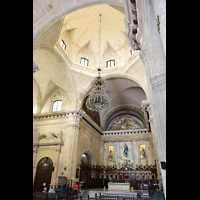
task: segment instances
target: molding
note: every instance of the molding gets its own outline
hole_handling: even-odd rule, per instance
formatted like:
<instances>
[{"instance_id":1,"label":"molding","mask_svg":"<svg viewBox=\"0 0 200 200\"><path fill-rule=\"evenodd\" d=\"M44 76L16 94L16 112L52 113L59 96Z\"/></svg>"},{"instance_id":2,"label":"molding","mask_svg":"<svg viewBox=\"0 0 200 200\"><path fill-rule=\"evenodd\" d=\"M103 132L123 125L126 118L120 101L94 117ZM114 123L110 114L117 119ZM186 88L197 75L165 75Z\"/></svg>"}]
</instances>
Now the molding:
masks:
<instances>
[{"instance_id":1,"label":"molding","mask_svg":"<svg viewBox=\"0 0 200 200\"><path fill-rule=\"evenodd\" d=\"M103 131L103 135L107 136L110 135L123 135L132 134L130 135L134 134L145 133L149 133L147 129L135 129L131 130L123 130L109 131Z\"/></svg>"},{"instance_id":2,"label":"molding","mask_svg":"<svg viewBox=\"0 0 200 200\"><path fill-rule=\"evenodd\" d=\"M166 73L162 73L164 74L161 74L150 79L151 85L152 83L153 88L158 87L159 87L161 91L164 90L166 90Z\"/></svg>"},{"instance_id":3,"label":"molding","mask_svg":"<svg viewBox=\"0 0 200 200\"><path fill-rule=\"evenodd\" d=\"M134 140L136 141L141 140L146 140L148 141L151 137L152 139L152 134L150 131L149 133L147 129L137 129L133 130L126 130L108 131L104 131L102 136L101 137L104 142L108 142L108 143L112 141L113 142L117 140L121 142L126 142Z\"/></svg>"},{"instance_id":4,"label":"molding","mask_svg":"<svg viewBox=\"0 0 200 200\"><path fill-rule=\"evenodd\" d=\"M64 143L62 139L62 133L58 134L52 133L50 135L40 134L42 135L38 134L40 135L36 137L33 142L33 146L50 146L59 145L63 145Z\"/></svg>"},{"instance_id":5,"label":"molding","mask_svg":"<svg viewBox=\"0 0 200 200\"><path fill-rule=\"evenodd\" d=\"M127 135L132 136L137 136L136 138L137 140L137 137L140 138L145 135L151 136L151 132L147 132L149 131L146 129L141 129L125 130L107 131L103 131L87 114L86 112L81 109L80 109L68 112L46 113L40 114L38 114L33 116L33 120L48 120L52 118L65 118L73 115L79 118L85 123L86 123L101 135L101 137L107 137L107 136L115 138L117 136L123 136ZM44 134L40 134L34 141L34 145L38 145L37 140L41 140L47 136ZM69 124L76 128L80 128L80 124L79 126L78 124L73 122ZM56 136L57 138L57 134L55 134Z\"/></svg>"}]
</instances>

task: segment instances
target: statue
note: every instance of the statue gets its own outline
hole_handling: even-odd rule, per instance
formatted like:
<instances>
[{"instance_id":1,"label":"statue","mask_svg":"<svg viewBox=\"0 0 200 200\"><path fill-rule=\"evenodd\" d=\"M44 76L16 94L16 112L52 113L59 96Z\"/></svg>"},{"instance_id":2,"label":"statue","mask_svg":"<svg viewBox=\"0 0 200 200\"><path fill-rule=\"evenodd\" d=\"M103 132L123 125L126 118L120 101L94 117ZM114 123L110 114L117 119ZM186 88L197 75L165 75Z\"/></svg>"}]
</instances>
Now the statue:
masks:
<instances>
[{"instance_id":1,"label":"statue","mask_svg":"<svg viewBox=\"0 0 200 200\"><path fill-rule=\"evenodd\" d=\"M141 152L141 158L145 158L146 157L145 152L145 151L142 147Z\"/></svg>"},{"instance_id":2,"label":"statue","mask_svg":"<svg viewBox=\"0 0 200 200\"><path fill-rule=\"evenodd\" d=\"M128 147L125 142L124 149L123 153L126 158L128 155Z\"/></svg>"},{"instance_id":3,"label":"statue","mask_svg":"<svg viewBox=\"0 0 200 200\"><path fill-rule=\"evenodd\" d=\"M109 153L109 158L113 158L113 153L111 149Z\"/></svg>"}]
</instances>

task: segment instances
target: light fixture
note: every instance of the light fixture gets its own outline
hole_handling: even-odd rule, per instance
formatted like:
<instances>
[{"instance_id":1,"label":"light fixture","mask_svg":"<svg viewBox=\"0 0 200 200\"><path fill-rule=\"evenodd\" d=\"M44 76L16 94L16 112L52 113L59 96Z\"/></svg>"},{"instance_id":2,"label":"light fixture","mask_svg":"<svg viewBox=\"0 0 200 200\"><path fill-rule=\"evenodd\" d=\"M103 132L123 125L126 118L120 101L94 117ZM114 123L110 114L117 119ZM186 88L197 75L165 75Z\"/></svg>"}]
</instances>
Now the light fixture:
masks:
<instances>
[{"instance_id":1,"label":"light fixture","mask_svg":"<svg viewBox=\"0 0 200 200\"><path fill-rule=\"evenodd\" d=\"M110 107L110 103L108 99L108 95L106 93L107 85L108 85L106 80L104 79L106 78L101 77L100 73L102 70L100 67L100 46L101 28L101 13L100 16L100 28L99 45L99 66L97 69L98 74L93 80L90 85L92 89L86 101L86 106L89 110L96 111L108 109Z\"/></svg>"}]
</instances>

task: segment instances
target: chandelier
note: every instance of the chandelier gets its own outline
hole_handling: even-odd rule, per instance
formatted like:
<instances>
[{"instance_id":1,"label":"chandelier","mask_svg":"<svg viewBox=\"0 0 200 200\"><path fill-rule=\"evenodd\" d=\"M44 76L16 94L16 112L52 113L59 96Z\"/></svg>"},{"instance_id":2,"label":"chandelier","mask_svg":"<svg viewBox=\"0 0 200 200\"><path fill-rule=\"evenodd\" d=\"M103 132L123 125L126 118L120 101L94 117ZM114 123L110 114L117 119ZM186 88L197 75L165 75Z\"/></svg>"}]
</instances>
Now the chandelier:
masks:
<instances>
[{"instance_id":1,"label":"chandelier","mask_svg":"<svg viewBox=\"0 0 200 200\"><path fill-rule=\"evenodd\" d=\"M99 67L98 70L98 74L93 80L90 85L92 89L91 92L88 97L86 103L87 108L93 111L97 111L107 109L110 107L110 103L108 99L108 95L106 93L107 85L107 81L102 77L101 77L100 73L101 69Z\"/></svg>"},{"instance_id":2,"label":"chandelier","mask_svg":"<svg viewBox=\"0 0 200 200\"><path fill-rule=\"evenodd\" d=\"M86 101L86 106L89 110L96 111L108 109L110 107L110 103L108 99L108 95L106 93L107 85L108 85L106 80L104 79L106 78L101 77L100 73L102 70L100 67L100 37L99 39L99 66L97 69L98 74L92 81L90 85L92 89ZM101 37L101 13L100 15L100 35Z\"/></svg>"}]
</instances>

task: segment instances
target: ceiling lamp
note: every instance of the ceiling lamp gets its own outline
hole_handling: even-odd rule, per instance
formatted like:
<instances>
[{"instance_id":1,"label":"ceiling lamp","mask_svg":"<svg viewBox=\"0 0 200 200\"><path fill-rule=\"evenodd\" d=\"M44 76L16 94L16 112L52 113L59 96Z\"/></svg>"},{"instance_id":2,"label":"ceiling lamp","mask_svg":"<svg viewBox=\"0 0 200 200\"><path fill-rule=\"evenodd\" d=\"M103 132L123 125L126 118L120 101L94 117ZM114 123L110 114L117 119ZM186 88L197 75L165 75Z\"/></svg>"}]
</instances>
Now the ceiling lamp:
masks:
<instances>
[{"instance_id":1,"label":"ceiling lamp","mask_svg":"<svg viewBox=\"0 0 200 200\"><path fill-rule=\"evenodd\" d=\"M106 80L104 79L106 78L101 77L100 72L103 70L100 68L100 36L99 38L99 67L97 68L98 74L93 80L90 85L92 89L86 101L86 106L89 110L96 111L108 109L110 107L110 103L108 99L108 95L106 93L107 85L108 85ZM101 37L101 13L100 15L100 35Z\"/></svg>"}]
</instances>

